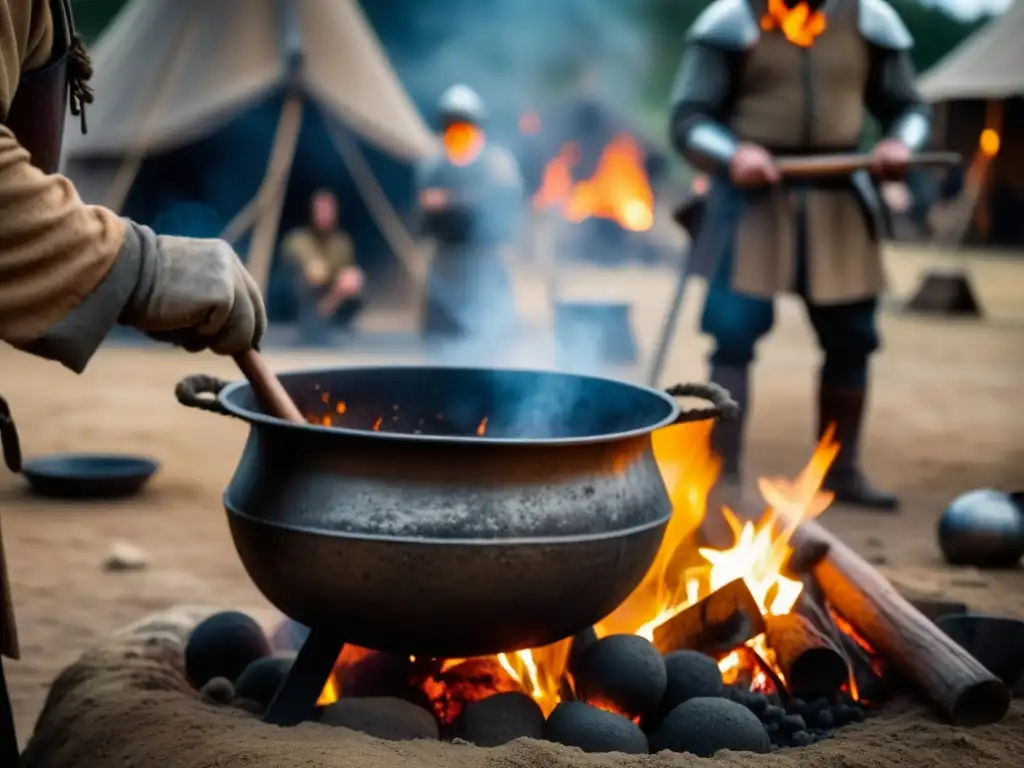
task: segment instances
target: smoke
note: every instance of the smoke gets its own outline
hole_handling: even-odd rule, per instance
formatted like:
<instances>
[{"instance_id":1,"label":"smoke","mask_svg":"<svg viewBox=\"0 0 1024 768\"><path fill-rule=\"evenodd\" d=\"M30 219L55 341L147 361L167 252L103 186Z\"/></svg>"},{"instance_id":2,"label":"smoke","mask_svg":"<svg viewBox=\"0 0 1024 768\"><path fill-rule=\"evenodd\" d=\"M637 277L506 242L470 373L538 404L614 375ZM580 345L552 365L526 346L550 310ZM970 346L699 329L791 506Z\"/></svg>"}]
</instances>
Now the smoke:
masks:
<instances>
[{"instance_id":1,"label":"smoke","mask_svg":"<svg viewBox=\"0 0 1024 768\"><path fill-rule=\"evenodd\" d=\"M600 96L613 106L627 108L636 91L635 80L644 76L646 39L637 17L643 0L405 0L387 3L364 3L365 9L407 90L429 120L441 93L451 84L462 82L474 88L483 98L491 115L490 129L507 141L514 135L520 113L552 97L570 75L582 67L591 71Z\"/></svg>"},{"instance_id":2,"label":"smoke","mask_svg":"<svg viewBox=\"0 0 1024 768\"><path fill-rule=\"evenodd\" d=\"M538 154L552 149L531 146L519 131L519 120L525 111L540 112L542 139L566 133L599 151L612 132L607 120L562 120L559 128L547 123L549 110L558 111L579 95L604 106L610 113L629 114L643 90L636 86L646 78L648 37L638 18L645 4L643 0L394 0L388 3L364 3L364 8L404 86L428 122L436 128L436 105L443 91L457 82L472 87L486 103L488 143L502 145L518 157L525 184L519 211L510 209L507 197L500 198L470 184L475 216L488 228L497 220L522 221L529 208L529 196L539 180ZM447 365L599 372L604 362L601 337L576 326L556 338L550 321L543 327L530 327L524 316L521 294L514 328L502 322L507 279L484 267L466 272L461 285L452 285L446 303L458 307L463 325L473 329L469 335L434 341L429 352L430 362ZM541 377L529 391L506 392L503 399L511 409L492 425L502 436L530 438L566 437L584 421L574 416L584 410L586 391L575 377ZM513 282L523 275L513 262L524 258L525 232L515 232L503 254ZM492 244L467 246L485 261ZM518 292L537 289L519 282ZM439 253L440 258L459 258L459 254Z\"/></svg>"}]
</instances>

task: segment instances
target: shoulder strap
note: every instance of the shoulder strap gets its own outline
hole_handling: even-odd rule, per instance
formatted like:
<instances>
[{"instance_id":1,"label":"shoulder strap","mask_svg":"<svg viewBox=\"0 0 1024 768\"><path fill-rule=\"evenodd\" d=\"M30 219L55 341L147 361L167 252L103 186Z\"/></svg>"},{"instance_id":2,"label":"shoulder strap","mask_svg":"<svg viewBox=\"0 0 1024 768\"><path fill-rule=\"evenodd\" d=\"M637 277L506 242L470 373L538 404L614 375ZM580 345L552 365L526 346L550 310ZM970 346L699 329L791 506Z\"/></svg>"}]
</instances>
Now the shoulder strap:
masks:
<instances>
[{"instance_id":1,"label":"shoulder strap","mask_svg":"<svg viewBox=\"0 0 1024 768\"><path fill-rule=\"evenodd\" d=\"M68 56L68 73L70 108L71 114L80 118L81 133L87 133L87 128L84 105L94 103L94 93L88 83L93 74L92 62L81 37L75 27L71 5L71 0L53 0L54 44L60 39L66 47L65 51Z\"/></svg>"}]
</instances>

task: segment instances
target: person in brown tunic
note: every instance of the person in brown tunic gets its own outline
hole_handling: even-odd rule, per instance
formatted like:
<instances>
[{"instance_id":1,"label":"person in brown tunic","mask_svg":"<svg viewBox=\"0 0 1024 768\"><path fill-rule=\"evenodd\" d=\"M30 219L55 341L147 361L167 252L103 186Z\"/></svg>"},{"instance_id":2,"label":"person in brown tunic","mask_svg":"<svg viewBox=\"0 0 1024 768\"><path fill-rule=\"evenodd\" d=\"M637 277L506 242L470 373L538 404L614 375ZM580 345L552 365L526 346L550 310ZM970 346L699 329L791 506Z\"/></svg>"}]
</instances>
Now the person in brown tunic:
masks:
<instances>
[{"instance_id":1,"label":"person in brown tunic","mask_svg":"<svg viewBox=\"0 0 1024 768\"><path fill-rule=\"evenodd\" d=\"M781 181L774 157L857 151L866 112L878 119L884 136L874 149L874 177L902 179L911 153L923 148L930 135L930 112L915 90L910 35L895 11L883 0L779 0L715 0L692 25L672 97L670 139L685 159L712 178L703 225L693 246L698 271L709 277L701 326L714 340L709 377L729 390L746 410L749 405L749 371L757 343L773 326L773 297L782 291L800 294L824 356L818 387L819 432L834 424L841 450L825 483L840 501L878 509L895 509L898 499L871 486L860 466L861 425L867 400L868 360L879 345L875 316L883 281L880 253L882 210L871 173L860 173L811 186ZM738 421L716 427L713 441L727 479L739 480L744 422Z\"/></svg>"},{"instance_id":2,"label":"person in brown tunic","mask_svg":"<svg viewBox=\"0 0 1024 768\"><path fill-rule=\"evenodd\" d=\"M114 324L124 324L194 352L208 348L219 354L232 354L254 348L265 330L266 318L259 290L229 245L221 241L159 236L146 227L121 218L105 208L84 204L69 179L55 174L69 97L76 113L87 100L88 59L73 29L69 0L0 0L0 340L24 351L59 362L75 372L81 372ZM0 540L0 657L18 658L18 646L8 578ZM16 766L19 758L8 698L0 665L0 766ZM16 465L15 431L5 404L0 398L0 433L7 462Z\"/></svg>"},{"instance_id":3,"label":"person in brown tunic","mask_svg":"<svg viewBox=\"0 0 1024 768\"><path fill-rule=\"evenodd\" d=\"M327 341L330 321L341 313L346 322L350 322L358 310L365 280L363 272L356 263L354 248L351 238L338 228L338 205L336 197L328 190L319 190L310 199L310 225L291 231L282 242L283 253L294 269L300 331L305 342L318 344Z\"/></svg>"}]
</instances>

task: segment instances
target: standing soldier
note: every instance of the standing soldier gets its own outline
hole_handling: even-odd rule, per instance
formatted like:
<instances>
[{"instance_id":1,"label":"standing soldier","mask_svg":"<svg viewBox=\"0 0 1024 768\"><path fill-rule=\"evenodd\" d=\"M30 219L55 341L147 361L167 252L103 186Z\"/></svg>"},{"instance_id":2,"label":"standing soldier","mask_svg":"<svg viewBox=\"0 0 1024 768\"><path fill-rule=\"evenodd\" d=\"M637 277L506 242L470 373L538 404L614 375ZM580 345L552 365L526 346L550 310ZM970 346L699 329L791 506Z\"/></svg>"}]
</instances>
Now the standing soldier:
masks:
<instances>
[{"instance_id":1,"label":"standing soldier","mask_svg":"<svg viewBox=\"0 0 1024 768\"><path fill-rule=\"evenodd\" d=\"M422 234L436 242L436 250L428 277L424 331L427 335L480 336L491 337L511 329L515 322L514 292L505 259L518 236L523 214L524 192L518 164L506 149L488 141L482 126L486 119L486 107L478 95L466 85L454 85L443 94L439 104L444 154L427 160L417 171Z\"/></svg>"},{"instance_id":2,"label":"standing soldier","mask_svg":"<svg viewBox=\"0 0 1024 768\"><path fill-rule=\"evenodd\" d=\"M773 326L773 296L791 290L801 296L823 353L818 392L818 432L834 424L841 450L825 483L839 501L876 509L895 509L898 499L873 487L860 469L861 426L867 400L868 360L879 344L875 313L883 283L880 247L883 209L869 173L860 173L815 185L781 183L774 157L857 151L866 110L880 122L884 137L873 150L874 174L883 179L903 179L910 155L923 147L930 135L930 113L916 91L910 53L912 38L894 10L883 0L765 0L715 0L692 25L671 102L671 140L687 160L712 178L704 227L694 244L694 256L710 279L700 327L716 342L710 359L711 379L728 389L745 410L748 403L748 371L757 343ZM743 424L741 420L717 426L713 441L727 478L739 480Z\"/></svg>"},{"instance_id":3,"label":"standing soldier","mask_svg":"<svg viewBox=\"0 0 1024 768\"><path fill-rule=\"evenodd\" d=\"M74 113L92 98L85 81L91 72L87 54L74 32L69 0L0 0L0 341L81 372L114 324L124 324L191 351L210 349L219 354L235 354L255 347L265 330L266 318L259 290L229 245L221 241L158 236L152 230L116 216L111 210L84 204L68 179L55 174L69 96ZM0 656L19 657L9 583L0 539ZM0 665L0 766L16 766L19 758L10 703ZM0 434L4 456L13 472L18 470L17 435L5 403L0 397Z\"/></svg>"}]
</instances>

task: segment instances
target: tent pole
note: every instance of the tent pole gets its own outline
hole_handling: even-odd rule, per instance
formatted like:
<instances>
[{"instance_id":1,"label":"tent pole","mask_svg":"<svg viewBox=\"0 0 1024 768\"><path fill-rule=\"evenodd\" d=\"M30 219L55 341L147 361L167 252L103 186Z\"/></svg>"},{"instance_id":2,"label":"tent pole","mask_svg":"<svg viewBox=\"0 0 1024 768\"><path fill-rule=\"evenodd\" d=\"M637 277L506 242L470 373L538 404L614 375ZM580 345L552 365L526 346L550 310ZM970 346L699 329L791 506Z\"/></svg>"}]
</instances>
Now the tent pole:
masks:
<instances>
[{"instance_id":1,"label":"tent pole","mask_svg":"<svg viewBox=\"0 0 1024 768\"><path fill-rule=\"evenodd\" d=\"M402 264L404 269L419 290L426 285L427 269L426 260L377 181L365 157L354 140L350 137L343 126L328 131L379 230Z\"/></svg>"},{"instance_id":2,"label":"tent pole","mask_svg":"<svg viewBox=\"0 0 1024 768\"><path fill-rule=\"evenodd\" d=\"M964 196L960 216L947 241L949 245L956 247L961 246L971 226L980 217L979 204L986 199L991 177L991 164L994 158L985 153L981 144L981 138L979 135L979 145L967 170ZM1002 130L1002 102L989 101L986 105L986 116L983 130L994 130L1001 138Z\"/></svg>"},{"instance_id":3,"label":"tent pole","mask_svg":"<svg viewBox=\"0 0 1024 768\"><path fill-rule=\"evenodd\" d=\"M977 210L976 215L979 220L979 228L985 238L989 237L991 226L991 217L992 165L996 153L984 153L984 161L983 172L979 181L978 202L980 206ZM1003 101L996 99L987 101L986 108L985 130L994 132L1002 141L1003 125Z\"/></svg>"},{"instance_id":4,"label":"tent pole","mask_svg":"<svg viewBox=\"0 0 1024 768\"><path fill-rule=\"evenodd\" d=\"M286 95L265 176L254 205L255 210L260 216L254 227L246 266L262 292L266 292L289 177L294 159L302 122L303 103L300 92L290 89Z\"/></svg>"},{"instance_id":5,"label":"tent pole","mask_svg":"<svg viewBox=\"0 0 1024 768\"><path fill-rule=\"evenodd\" d=\"M220 233L219 238L227 242L233 246L244 234L252 228L260 211L259 200L263 190L263 183L254 195L233 217Z\"/></svg>"},{"instance_id":6,"label":"tent pole","mask_svg":"<svg viewBox=\"0 0 1024 768\"><path fill-rule=\"evenodd\" d=\"M174 48L170 64L164 71L164 76L159 85L150 91L150 99L143 116L141 135L133 150L127 154L108 190L105 206L116 212L120 212L148 153L152 133L155 128L154 117L158 110L166 101L170 86L177 82L183 66L188 59L185 54L191 50L191 38L195 37L201 25L196 21L188 21L195 15L190 1L187 7L180 9L181 17L186 25L186 33Z\"/></svg>"}]
</instances>

